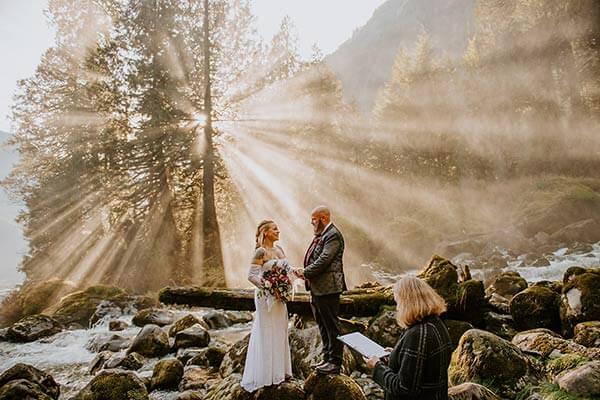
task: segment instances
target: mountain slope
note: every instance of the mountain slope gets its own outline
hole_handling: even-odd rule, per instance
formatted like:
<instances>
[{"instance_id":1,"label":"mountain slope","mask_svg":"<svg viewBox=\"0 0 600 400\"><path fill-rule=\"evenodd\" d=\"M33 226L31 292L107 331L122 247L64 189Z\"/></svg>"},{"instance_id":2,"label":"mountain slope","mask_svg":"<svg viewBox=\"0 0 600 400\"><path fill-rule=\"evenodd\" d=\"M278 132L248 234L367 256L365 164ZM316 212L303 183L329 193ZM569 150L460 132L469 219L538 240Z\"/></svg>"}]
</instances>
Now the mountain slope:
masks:
<instances>
[{"instance_id":1,"label":"mountain slope","mask_svg":"<svg viewBox=\"0 0 600 400\"><path fill-rule=\"evenodd\" d=\"M345 42L333 53L324 59L336 74L342 83L346 98L355 98L361 110L367 112L371 111L377 92L389 78L395 57L400 46L411 52L419 35L425 30L429 35L436 53L453 58L461 57L473 30L474 12L477 0L389 0L376 9L369 21L362 27L356 30L351 38Z\"/></svg>"}]
</instances>

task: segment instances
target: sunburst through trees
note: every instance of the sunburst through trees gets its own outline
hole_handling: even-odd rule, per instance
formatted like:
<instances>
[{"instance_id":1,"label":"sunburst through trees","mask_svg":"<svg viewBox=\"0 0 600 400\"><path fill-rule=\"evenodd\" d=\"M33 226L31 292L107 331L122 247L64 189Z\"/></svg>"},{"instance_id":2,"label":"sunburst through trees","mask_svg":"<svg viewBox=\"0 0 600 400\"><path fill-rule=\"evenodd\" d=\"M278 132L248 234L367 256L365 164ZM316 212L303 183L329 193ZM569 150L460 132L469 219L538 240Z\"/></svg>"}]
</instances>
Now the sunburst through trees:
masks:
<instances>
[{"instance_id":1,"label":"sunburst through trees","mask_svg":"<svg viewBox=\"0 0 600 400\"><path fill-rule=\"evenodd\" d=\"M269 44L258 40L249 0L98 0L94 1L50 0L47 14L57 30L56 44L45 53L34 76L21 82L13 109L14 137L22 158L4 184L27 205L20 217L30 249L21 266L30 281L57 277L80 284L111 283L142 292L173 284L243 285L256 222L267 217L278 221L291 260L299 260L310 236L309 212L316 204L328 203L349 237L348 274L352 284L371 278L366 262L394 271L416 268L430 256L439 242L450 238L514 227L528 210L526 193L541 183L584 190L581 202L598 201L599 139L597 135L600 85L598 11L592 0L479 1L474 35L459 60L447 59L434 50L425 31L413 48L400 49L390 79L376 101L372 118L362 116L351 101L344 100L340 84L317 53L310 62L299 58L292 22L287 17Z\"/></svg>"}]
</instances>

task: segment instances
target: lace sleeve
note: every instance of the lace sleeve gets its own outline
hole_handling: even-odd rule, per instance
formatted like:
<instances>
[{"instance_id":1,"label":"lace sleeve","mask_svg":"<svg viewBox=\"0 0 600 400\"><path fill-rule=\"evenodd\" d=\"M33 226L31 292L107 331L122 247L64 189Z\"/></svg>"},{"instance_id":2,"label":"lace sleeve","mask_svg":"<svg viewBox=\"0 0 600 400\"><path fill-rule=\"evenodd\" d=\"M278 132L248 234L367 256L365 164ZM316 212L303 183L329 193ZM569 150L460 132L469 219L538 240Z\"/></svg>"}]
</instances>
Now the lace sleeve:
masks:
<instances>
[{"instance_id":1,"label":"lace sleeve","mask_svg":"<svg viewBox=\"0 0 600 400\"><path fill-rule=\"evenodd\" d=\"M256 250L256 251L253 257L248 274L248 280L259 289L263 289L263 280L261 276L261 268L264 261L263 260L265 254L264 249L260 248Z\"/></svg>"}]
</instances>

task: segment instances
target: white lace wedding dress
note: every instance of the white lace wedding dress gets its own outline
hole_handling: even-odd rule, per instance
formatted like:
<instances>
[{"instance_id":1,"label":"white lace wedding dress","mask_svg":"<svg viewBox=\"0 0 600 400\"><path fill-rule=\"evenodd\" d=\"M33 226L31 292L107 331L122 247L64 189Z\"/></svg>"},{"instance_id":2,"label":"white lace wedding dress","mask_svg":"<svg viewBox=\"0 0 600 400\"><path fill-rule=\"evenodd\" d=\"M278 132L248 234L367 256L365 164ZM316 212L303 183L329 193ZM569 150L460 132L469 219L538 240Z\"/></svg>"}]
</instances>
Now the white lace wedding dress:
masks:
<instances>
[{"instance_id":1,"label":"white lace wedding dress","mask_svg":"<svg viewBox=\"0 0 600 400\"><path fill-rule=\"evenodd\" d=\"M259 288L262 287L262 276L263 272L270 269L276 264L287 269L290 275L291 269L286 259L272 259L261 265L252 265L249 274L249 280L257 287L254 298L256 310L252 327L241 386L248 392L252 392L262 387L283 382L287 376L292 376L292 369L288 335L288 318L287 307L285 303L277 300L270 296L264 296L258 297Z\"/></svg>"}]
</instances>

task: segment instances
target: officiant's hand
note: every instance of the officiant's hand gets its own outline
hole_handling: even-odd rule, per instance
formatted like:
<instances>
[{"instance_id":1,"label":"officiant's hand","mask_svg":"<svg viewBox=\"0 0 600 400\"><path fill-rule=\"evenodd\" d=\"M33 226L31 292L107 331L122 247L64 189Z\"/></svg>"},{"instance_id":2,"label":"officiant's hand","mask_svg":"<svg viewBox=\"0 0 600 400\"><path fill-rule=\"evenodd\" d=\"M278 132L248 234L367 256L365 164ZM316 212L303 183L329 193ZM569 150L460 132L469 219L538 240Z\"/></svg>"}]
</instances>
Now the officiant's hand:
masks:
<instances>
[{"instance_id":1,"label":"officiant's hand","mask_svg":"<svg viewBox=\"0 0 600 400\"><path fill-rule=\"evenodd\" d=\"M366 365L369 369L373 369L375 366L377 362L381 361L382 360L378 357L372 356L374 357L369 358L363 357L363 358L365 361Z\"/></svg>"}]
</instances>

